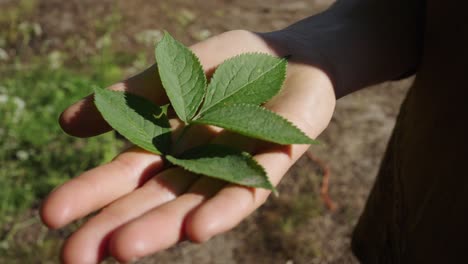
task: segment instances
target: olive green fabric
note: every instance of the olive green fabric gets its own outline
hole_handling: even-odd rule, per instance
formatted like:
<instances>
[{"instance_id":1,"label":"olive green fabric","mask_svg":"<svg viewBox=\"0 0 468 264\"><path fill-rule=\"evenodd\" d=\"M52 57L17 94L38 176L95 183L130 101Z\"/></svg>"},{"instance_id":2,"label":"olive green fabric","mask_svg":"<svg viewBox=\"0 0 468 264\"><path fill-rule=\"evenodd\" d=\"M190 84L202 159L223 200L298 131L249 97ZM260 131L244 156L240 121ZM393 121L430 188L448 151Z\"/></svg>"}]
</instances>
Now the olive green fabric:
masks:
<instances>
[{"instance_id":1,"label":"olive green fabric","mask_svg":"<svg viewBox=\"0 0 468 264\"><path fill-rule=\"evenodd\" d=\"M362 263L468 263L468 91L468 24L466 18L468 4L464 1L429 1L427 3L427 15L423 59L415 81L404 102L378 176L363 213L353 234L352 246L355 254Z\"/></svg>"}]
</instances>

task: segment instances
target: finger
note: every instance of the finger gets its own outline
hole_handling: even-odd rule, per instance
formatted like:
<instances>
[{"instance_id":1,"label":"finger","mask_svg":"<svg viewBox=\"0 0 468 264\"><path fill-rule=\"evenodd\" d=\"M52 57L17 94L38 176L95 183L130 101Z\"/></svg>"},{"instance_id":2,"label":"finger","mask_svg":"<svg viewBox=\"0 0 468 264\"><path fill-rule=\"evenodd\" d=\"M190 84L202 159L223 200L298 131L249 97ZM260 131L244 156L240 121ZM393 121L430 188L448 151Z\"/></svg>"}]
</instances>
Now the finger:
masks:
<instances>
[{"instance_id":1,"label":"finger","mask_svg":"<svg viewBox=\"0 0 468 264\"><path fill-rule=\"evenodd\" d=\"M88 221L76 232L67 240L62 249L62 259L64 263L98 263L108 255L108 242L113 231L131 220L140 216L153 208L172 200L188 189L198 176L178 168L173 168L164 171L151 179L140 188L114 202Z\"/></svg>"},{"instance_id":2,"label":"finger","mask_svg":"<svg viewBox=\"0 0 468 264\"><path fill-rule=\"evenodd\" d=\"M134 147L122 153L109 163L88 171L77 177L67 182L52 192L45 201L41 209L41 216L45 224L52 228L59 228L75 220L103 207L122 196L132 191L143 184L146 180L155 175L163 167L163 162L160 156L148 152L136 147ZM183 150L208 142L219 130L212 127L197 126L190 129L190 134L180 140L177 148ZM174 129L173 137L177 137L180 133L183 127L179 121L174 119L169 121Z\"/></svg>"},{"instance_id":3,"label":"finger","mask_svg":"<svg viewBox=\"0 0 468 264\"><path fill-rule=\"evenodd\" d=\"M261 205L266 200L270 193L268 190L242 187L233 183L224 188L214 197L206 202L190 215L186 221L185 228L187 237L194 242L205 242L213 236L224 232L234 227ZM258 163L264 167L271 181L275 185L279 182L281 178L307 148L307 146L302 145L298 145L294 147L277 147L261 154L254 156Z\"/></svg>"},{"instance_id":4,"label":"finger","mask_svg":"<svg viewBox=\"0 0 468 264\"><path fill-rule=\"evenodd\" d=\"M180 196L176 199L152 210L140 217L132 221L115 231L111 238L109 246L110 253L119 261L124 262L128 262L167 248L184 239L184 232L183 227L184 220L188 214L199 206L204 201L215 194L226 184L222 181L209 178L203 177L194 184L187 193Z\"/></svg>"},{"instance_id":5,"label":"finger","mask_svg":"<svg viewBox=\"0 0 468 264\"><path fill-rule=\"evenodd\" d=\"M110 244L110 250L115 258L123 262L136 259L170 247L184 238L184 232L183 225L184 221L190 213L194 211L207 199L216 193L220 188L226 184L222 181L208 178L202 178L185 194L175 200L163 205L119 228L112 236ZM223 131L214 141L221 143L231 142L234 137L243 146L247 148L251 147L249 139L238 135ZM98 248L95 244L92 248Z\"/></svg>"},{"instance_id":6,"label":"finger","mask_svg":"<svg viewBox=\"0 0 468 264\"><path fill-rule=\"evenodd\" d=\"M45 200L41 208L41 216L44 223L52 228L59 228L73 221L101 208L120 197L130 192L142 184L150 177L154 176L163 167L163 162L160 156L144 151L138 148L132 148L119 155L116 159L109 163L90 170L75 178L67 182L53 191Z\"/></svg>"},{"instance_id":7,"label":"finger","mask_svg":"<svg viewBox=\"0 0 468 264\"><path fill-rule=\"evenodd\" d=\"M198 43L190 47L199 58L204 69L207 75L211 75L215 68L225 60L241 53L252 52L260 52L274 54L262 38L251 32L237 30L228 32ZM63 112L59 119L59 122L65 132L71 135L82 137L88 137L97 135L108 131L111 129L99 113L94 104L92 94L71 106ZM166 104L168 101L160 81L156 65L154 65L143 72L123 82L112 85L109 89L131 92L148 98L159 105ZM226 45L234 40L246 40L242 45Z\"/></svg>"}]
</instances>

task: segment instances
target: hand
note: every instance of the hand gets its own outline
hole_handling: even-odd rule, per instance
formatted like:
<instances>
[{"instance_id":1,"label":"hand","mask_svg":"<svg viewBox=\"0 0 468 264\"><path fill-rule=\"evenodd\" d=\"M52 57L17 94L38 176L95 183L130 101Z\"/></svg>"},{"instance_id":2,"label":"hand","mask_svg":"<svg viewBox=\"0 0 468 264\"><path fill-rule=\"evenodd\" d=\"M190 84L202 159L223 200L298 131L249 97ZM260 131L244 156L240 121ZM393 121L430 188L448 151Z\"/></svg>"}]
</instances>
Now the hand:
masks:
<instances>
[{"instance_id":1,"label":"hand","mask_svg":"<svg viewBox=\"0 0 468 264\"><path fill-rule=\"evenodd\" d=\"M44 202L40 212L43 222L51 228L60 228L95 211L99 211L65 241L62 251L62 258L65 263L98 263L109 254L120 261L127 262L166 249L183 240L188 240L199 243L207 240L234 227L257 208L265 202L270 192L263 189L254 189L226 183L210 178L197 176L178 168L163 169L163 160L158 156L134 147L117 156L112 162L87 171L54 190ZM334 109L335 97L330 80L322 71L312 66L295 62L293 57L288 66L286 82L280 94L267 103L266 107L287 118L314 139L328 124ZM197 127L190 130L180 143L185 149L212 141L241 146L255 154L255 158L266 170L272 182L276 185L286 172L307 149L307 145L282 146L267 144L217 129L208 127ZM288 50L273 49L271 43L256 34L245 31L230 31L194 45L190 48L196 53L208 75L227 58L246 52L261 52L279 56L289 55ZM60 119L60 124L68 134L84 137L92 136L111 130L94 107L91 95L66 109ZM160 105L168 102L160 82L155 65L140 74L109 88L116 90L124 90L145 96ZM181 127L180 122L171 119L172 126Z\"/></svg>"}]
</instances>

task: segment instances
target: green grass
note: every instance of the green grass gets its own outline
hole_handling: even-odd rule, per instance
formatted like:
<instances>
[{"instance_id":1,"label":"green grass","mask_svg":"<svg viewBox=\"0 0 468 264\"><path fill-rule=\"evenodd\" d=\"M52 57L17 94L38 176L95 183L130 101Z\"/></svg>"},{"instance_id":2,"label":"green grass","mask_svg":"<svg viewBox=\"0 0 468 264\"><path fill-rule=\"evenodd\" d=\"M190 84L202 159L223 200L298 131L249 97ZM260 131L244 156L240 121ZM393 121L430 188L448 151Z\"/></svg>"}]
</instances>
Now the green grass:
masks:
<instances>
[{"instance_id":1,"label":"green grass","mask_svg":"<svg viewBox=\"0 0 468 264\"><path fill-rule=\"evenodd\" d=\"M112 56L100 57L92 60L90 68L96 70L92 74L80 71L66 69L65 67L51 68L50 64L38 62L37 58L24 65L9 66L10 70L0 70L0 110L0 185L2 189L0 193L0 263L34 263L39 259L43 261L56 260L61 241L68 231L50 232L41 224L36 212L41 200L56 186L86 170L110 160L122 149L123 142L117 139L114 133L108 133L91 139L79 139L66 135L60 128L57 121L60 114L67 106L91 92L93 86L105 86L122 77L118 65L111 60Z\"/></svg>"},{"instance_id":2,"label":"green grass","mask_svg":"<svg viewBox=\"0 0 468 264\"><path fill-rule=\"evenodd\" d=\"M102 37L94 43L88 43L80 34L70 34L63 41L63 46L50 47L40 39L41 27L35 17L37 13L37 0L21 0L5 7L5 16L0 16L0 49L6 57L0 58L0 250L0 263L57 263L60 246L64 238L74 230L81 221L58 231L49 231L40 221L37 211L42 199L56 186L88 169L110 160L123 148L123 142L110 133L89 139L79 139L66 135L60 128L57 121L60 114L70 104L92 92L92 88L96 86L105 87L148 66L144 52L118 50L113 43L115 28L119 26L119 14L116 10L108 16L92 21ZM93 51L90 53L67 54L67 49Z\"/></svg>"},{"instance_id":3,"label":"green grass","mask_svg":"<svg viewBox=\"0 0 468 264\"><path fill-rule=\"evenodd\" d=\"M51 69L40 65L31 68L14 71L0 81L0 147L0 185L3 189L0 193L0 224L23 210L32 206L45 196L53 187L84 170L97 165L112 158L118 151L120 144L111 133L91 139L79 139L68 136L62 132L58 125L57 120L60 113L66 106L89 93L92 86L101 85L106 81L101 78L91 77L63 69Z\"/></svg>"}]
</instances>

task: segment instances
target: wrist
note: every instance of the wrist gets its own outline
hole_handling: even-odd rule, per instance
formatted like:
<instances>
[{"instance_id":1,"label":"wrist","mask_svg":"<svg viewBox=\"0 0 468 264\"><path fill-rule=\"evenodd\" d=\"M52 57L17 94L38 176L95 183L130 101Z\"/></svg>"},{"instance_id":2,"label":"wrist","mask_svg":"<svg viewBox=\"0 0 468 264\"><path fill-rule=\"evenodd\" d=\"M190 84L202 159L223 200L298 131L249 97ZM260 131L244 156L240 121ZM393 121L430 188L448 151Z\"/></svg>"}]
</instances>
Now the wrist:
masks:
<instances>
[{"instance_id":1,"label":"wrist","mask_svg":"<svg viewBox=\"0 0 468 264\"><path fill-rule=\"evenodd\" d=\"M386 1L382 2L368 1L350 1L339 2L323 13L307 18L279 31L260 34L273 50L283 56L289 55L291 61L312 65L324 71L332 81L335 93L337 98L367 86L384 81L396 79L410 72L414 72L419 61L422 41L423 23L421 13L424 8L420 8L419 1ZM394 21L393 13L399 13L399 21Z\"/></svg>"}]
</instances>

